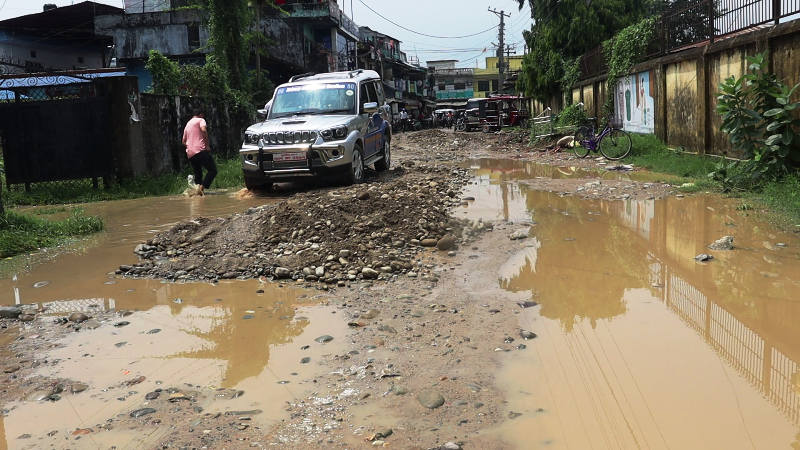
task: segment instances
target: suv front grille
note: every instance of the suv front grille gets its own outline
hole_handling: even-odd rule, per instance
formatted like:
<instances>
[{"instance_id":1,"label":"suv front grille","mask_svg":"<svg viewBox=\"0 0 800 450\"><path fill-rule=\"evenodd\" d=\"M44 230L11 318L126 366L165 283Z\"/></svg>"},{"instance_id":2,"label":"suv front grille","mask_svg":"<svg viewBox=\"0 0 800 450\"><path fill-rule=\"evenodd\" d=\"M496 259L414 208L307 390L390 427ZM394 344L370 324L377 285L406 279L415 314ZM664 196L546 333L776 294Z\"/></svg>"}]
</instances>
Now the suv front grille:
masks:
<instances>
[{"instance_id":1,"label":"suv front grille","mask_svg":"<svg viewBox=\"0 0 800 450\"><path fill-rule=\"evenodd\" d=\"M276 145L309 144L314 143L317 139L318 135L316 131L294 131L292 132L273 132L260 134L256 133L246 133L245 138L245 143L257 146L262 138L265 146Z\"/></svg>"}]
</instances>

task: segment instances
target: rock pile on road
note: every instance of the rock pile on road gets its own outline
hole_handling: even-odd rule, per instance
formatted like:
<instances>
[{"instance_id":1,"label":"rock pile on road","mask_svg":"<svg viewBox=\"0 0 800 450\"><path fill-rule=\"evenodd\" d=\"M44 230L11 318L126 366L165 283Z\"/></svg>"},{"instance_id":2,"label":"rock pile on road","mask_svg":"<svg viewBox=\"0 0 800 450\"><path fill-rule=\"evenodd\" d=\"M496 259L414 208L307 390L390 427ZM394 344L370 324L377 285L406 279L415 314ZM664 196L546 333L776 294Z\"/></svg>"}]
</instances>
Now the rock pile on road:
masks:
<instances>
[{"instance_id":1,"label":"rock pile on road","mask_svg":"<svg viewBox=\"0 0 800 450\"><path fill-rule=\"evenodd\" d=\"M429 129L408 135L407 142L413 146L417 146L432 150L453 150L474 144L481 144L485 143L485 137L479 135L483 133L473 133L462 132L454 133L448 132L438 129Z\"/></svg>"},{"instance_id":2,"label":"rock pile on road","mask_svg":"<svg viewBox=\"0 0 800 450\"><path fill-rule=\"evenodd\" d=\"M390 279L400 274L436 281L422 261L415 261L415 255L426 247L452 251L478 233L493 226L450 217L449 210L464 203L458 193L468 177L467 171L421 166L412 172L395 168L395 176L386 182L340 189L302 193L278 204L252 208L243 214L217 219L202 218L184 222L136 247L135 252L143 260L137 264L120 266L117 272L128 276L211 281L221 279L268 277L343 285L354 280Z\"/></svg>"}]
</instances>

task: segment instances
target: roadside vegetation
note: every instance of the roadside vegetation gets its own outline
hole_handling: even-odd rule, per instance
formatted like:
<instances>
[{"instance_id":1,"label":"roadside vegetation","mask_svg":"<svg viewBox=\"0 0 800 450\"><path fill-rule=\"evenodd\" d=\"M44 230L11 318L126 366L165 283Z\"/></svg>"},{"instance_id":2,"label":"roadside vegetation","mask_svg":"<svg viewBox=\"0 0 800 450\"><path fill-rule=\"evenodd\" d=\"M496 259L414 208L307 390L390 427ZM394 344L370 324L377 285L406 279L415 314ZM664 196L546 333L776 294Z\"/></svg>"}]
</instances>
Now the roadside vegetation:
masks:
<instances>
[{"instance_id":1,"label":"roadside vegetation","mask_svg":"<svg viewBox=\"0 0 800 450\"><path fill-rule=\"evenodd\" d=\"M708 179L708 174L712 172L716 166L717 160L710 157L686 153L679 150L670 149L655 135L632 134L632 154L623 161L626 163L645 168L652 172L673 175L681 178L688 183L693 183L698 189L714 189L714 183Z\"/></svg>"},{"instance_id":2,"label":"roadside vegetation","mask_svg":"<svg viewBox=\"0 0 800 450\"><path fill-rule=\"evenodd\" d=\"M10 211L0 214L0 258L5 258L46 247L52 247L74 239L90 235L105 230L105 221L101 217L84 215L82 210L75 210L70 217L60 220L50 220L16 212Z\"/></svg>"},{"instance_id":3,"label":"roadside vegetation","mask_svg":"<svg viewBox=\"0 0 800 450\"><path fill-rule=\"evenodd\" d=\"M53 205L69 203L81 203L160 196L179 195L188 187L187 176L193 172L187 167L181 174L169 174L156 177L149 176L136 179L110 183L108 189L94 189L90 186L84 186L71 188L53 187L37 187L28 192L18 186L11 190L4 191L3 196L7 207L22 205ZM239 158L226 160L217 160L218 174L212 185L212 189L233 188L239 188L243 186L242 172Z\"/></svg>"}]
</instances>

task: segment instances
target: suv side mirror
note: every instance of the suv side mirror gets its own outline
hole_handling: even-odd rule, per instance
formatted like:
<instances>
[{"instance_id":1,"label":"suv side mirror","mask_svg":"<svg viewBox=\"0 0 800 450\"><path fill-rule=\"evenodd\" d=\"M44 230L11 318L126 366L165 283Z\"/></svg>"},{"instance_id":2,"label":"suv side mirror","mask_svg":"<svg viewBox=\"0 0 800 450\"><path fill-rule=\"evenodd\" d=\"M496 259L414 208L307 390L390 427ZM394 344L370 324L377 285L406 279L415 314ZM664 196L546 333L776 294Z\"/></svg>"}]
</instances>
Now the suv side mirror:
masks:
<instances>
[{"instance_id":1,"label":"suv side mirror","mask_svg":"<svg viewBox=\"0 0 800 450\"><path fill-rule=\"evenodd\" d=\"M378 103L374 102L363 103L363 110L365 113L372 114L378 112Z\"/></svg>"},{"instance_id":2,"label":"suv side mirror","mask_svg":"<svg viewBox=\"0 0 800 450\"><path fill-rule=\"evenodd\" d=\"M266 120L267 115L269 114L269 110L267 109L260 109L256 111L258 112L256 113L260 116L259 117L265 120Z\"/></svg>"}]
</instances>

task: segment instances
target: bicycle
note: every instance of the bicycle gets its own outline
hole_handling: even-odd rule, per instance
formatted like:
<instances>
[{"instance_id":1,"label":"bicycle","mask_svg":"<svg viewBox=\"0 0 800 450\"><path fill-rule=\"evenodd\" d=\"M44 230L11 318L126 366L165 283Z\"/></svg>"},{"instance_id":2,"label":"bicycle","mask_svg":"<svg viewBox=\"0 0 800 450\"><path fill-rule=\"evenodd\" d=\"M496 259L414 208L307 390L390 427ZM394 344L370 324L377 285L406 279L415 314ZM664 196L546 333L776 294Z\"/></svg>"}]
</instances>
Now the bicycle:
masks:
<instances>
[{"instance_id":1,"label":"bicycle","mask_svg":"<svg viewBox=\"0 0 800 450\"><path fill-rule=\"evenodd\" d=\"M595 126L596 118L589 118L590 126L581 126L576 130L574 138L575 143L574 152L577 157L584 158L591 152L600 152L606 159L613 160L619 160L629 155L632 148L632 142L628 133L611 125L611 120L614 116L610 116L599 136L595 134Z\"/></svg>"}]
</instances>

